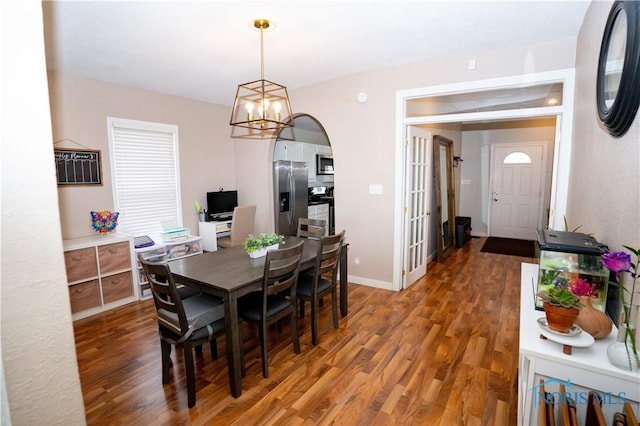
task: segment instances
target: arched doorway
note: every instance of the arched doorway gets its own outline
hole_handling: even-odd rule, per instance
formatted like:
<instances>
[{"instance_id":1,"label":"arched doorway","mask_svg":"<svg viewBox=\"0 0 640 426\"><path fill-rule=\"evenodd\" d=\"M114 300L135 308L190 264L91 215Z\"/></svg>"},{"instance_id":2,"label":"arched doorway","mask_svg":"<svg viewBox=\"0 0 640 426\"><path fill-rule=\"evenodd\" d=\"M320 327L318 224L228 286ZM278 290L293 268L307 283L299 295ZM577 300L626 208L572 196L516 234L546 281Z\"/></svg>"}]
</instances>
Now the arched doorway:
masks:
<instances>
[{"instance_id":1,"label":"arched doorway","mask_svg":"<svg viewBox=\"0 0 640 426\"><path fill-rule=\"evenodd\" d=\"M333 153L329 139L323 126L316 118L308 114L296 113L292 118L295 126L282 129L276 136L273 155L274 166L273 181L275 232L286 235L294 235L297 228L297 218L304 217L323 219L327 224L327 234L335 233L334 175Z\"/></svg>"}]
</instances>

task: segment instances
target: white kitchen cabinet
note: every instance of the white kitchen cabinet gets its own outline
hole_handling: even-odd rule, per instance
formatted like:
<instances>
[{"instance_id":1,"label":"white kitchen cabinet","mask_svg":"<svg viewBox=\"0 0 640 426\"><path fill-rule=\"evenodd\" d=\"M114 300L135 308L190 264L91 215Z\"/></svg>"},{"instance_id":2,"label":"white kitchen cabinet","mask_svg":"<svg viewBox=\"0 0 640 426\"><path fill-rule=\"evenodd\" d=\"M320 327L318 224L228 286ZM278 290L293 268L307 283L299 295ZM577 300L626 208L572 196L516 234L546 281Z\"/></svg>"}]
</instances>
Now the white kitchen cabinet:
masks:
<instances>
[{"instance_id":1,"label":"white kitchen cabinet","mask_svg":"<svg viewBox=\"0 0 640 426\"><path fill-rule=\"evenodd\" d=\"M629 401L634 411L638 411L640 399L640 377L638 373L627 372L613 366L607 359L606 351L608 346L616 340L617 330L615 325L607 338L597 340L589 347L573 347L571 356L563 353L563 345L548 339L543 341L536 319L544 316L544 312L535 310L534 294L538 276L538 264L521 263L520 328L518 382L518 425L538 425L538 398L536 390L541 380L545 381L545 391L559 395L559 382L565 382L566 390L575 401L579 423L583 424L586 414L586 396L589 390L599 391L603 396L602 410L606 420L612 419L613 413L622 410L623 399ZM557 412L555 418L559 418Z\"/></svg>"},{"instance_id":2,"label":"white kitchen cabinet","mask_svg":"<svg viewBox=\"0 0 640 426\"><path fill-rule=\"evenodd\" d=\"M316 147L317 145L301 143L302 157L302 161L308 163L308 177L310 182L315 181L316 173L316 154L317 152Z\"/></svg>"},{"instance_id":3,"label":"white kitchen cabinet","mask_svg":"<svg viewBox=\"0 0 640 426\"><path fill-rule=\"evenodd\" d=\"M322 204L308 205L308 219L314 219L325 220L325 236L330 235L328 234L329 228L329 205L327 202Z\"/></svg>"},{"instance_id":4,"label":"white kitchen cabinet","mask_svg":"<svg viewBox=\"0 0 640 426\"><path fill-rule=\"evenodd\" d=\"M282 160L295 161L303 161L303 155L302 144L295 142L277 141L275 145L274 154L274 161Z\"/></svg>"}]
</instances>

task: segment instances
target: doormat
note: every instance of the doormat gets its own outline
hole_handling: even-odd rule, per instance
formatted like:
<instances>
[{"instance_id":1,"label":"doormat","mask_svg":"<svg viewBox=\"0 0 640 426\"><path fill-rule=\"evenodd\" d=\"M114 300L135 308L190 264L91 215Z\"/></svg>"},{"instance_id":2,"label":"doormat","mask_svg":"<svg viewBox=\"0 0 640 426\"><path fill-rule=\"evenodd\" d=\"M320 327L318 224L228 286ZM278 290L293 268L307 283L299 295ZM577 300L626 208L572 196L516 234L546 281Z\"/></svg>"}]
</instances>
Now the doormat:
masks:
<instances>
[{"instance_id":1,"label":"doormat","mask_svg":"<svg viewBox=\"0 0 640 426\"><path fill-rule=\"evenodd\" d=\"M531 240L526 240L506 238L488 237L481 250L481 252L485 252L523 257L534 258L535 256L535 242Z\"/></svg>"}]
</instances>

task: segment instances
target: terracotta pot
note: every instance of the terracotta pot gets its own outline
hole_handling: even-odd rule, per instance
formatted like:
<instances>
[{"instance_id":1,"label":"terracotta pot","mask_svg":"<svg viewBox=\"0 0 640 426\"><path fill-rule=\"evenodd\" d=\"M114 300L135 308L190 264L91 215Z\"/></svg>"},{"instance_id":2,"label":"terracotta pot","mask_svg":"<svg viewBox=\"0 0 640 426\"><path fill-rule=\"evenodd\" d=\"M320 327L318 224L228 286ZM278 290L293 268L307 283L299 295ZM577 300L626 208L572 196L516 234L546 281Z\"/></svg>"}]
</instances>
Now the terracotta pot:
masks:
<instances>
[{"instance_id":1,"label":"terracotta pot","mask_svg":"<svg viewBox=\"0 0 640 426\"><path fill-rule=\"evenodd\" d=\"M605 313L595 308L592 303L592 298L588 297L581 297L579 301L585 305L585 307L581 309L575 323L577 325L583 330L591 335L595 339L601 339L607 337L611 333L612 327L612 322Z\"/></svg>"},{"instance_id":2,"label":"terracotta pot","mask_svg":"<svg viewBox=\"0 0 640 426\"><path fill-rule=\"evenodd\" d=\"M547 321L548 327L552 330L562 333L568 333L573 325L581 310L577 308L564 308L566 307L552 305L544 301L543 306Z\"/></svg>"}]
</instances>

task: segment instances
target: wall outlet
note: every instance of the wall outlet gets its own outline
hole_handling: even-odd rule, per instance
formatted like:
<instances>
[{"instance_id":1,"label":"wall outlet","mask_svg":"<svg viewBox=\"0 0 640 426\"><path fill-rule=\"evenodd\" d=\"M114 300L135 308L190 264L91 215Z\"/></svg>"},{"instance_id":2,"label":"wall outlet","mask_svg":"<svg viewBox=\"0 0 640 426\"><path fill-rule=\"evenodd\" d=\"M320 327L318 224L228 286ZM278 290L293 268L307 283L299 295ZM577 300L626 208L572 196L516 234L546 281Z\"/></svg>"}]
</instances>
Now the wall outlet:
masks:
<instances>
[{"instance_id":1,"label":"wall outlet","mask_svg":"<svg viewBox=\"0 0 640 426\"><path fill-rule=\"evenodd\" d=\"M374 195L379 195L383 194L383 188L381 184L370 184L369 187L369 194Z\"/></svg>"}]
</instances>

